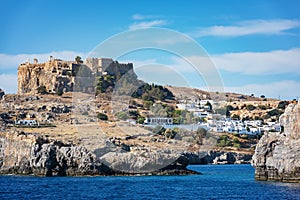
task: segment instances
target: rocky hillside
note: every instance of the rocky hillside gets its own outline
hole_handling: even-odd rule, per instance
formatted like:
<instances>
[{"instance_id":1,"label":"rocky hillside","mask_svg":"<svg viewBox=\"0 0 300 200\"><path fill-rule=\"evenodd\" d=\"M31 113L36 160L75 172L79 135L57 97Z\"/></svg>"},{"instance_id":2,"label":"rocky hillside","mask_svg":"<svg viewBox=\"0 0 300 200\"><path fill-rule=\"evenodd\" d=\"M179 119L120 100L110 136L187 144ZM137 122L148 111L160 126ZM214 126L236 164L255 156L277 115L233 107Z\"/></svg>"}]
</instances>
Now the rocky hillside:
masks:
<instances>
[{"instance_id":1,"label":"rocky hillside","mask_svg":"<svg viewBox=\"0 0 300 200\"><path fill-rule=\"evenodd\" d=\"M290 104L286 109L284 114L280 118L280 123L284 128L284 132L280 133L268 133L263 136L259 142L256 148L255 153L253 157L252 164L255 168L255 178L258 180L273 180L287 182L300 182L300 103L296 104Z\"/></svg>"},{"instance_id":2,"label":"rocky hillside","mask_svg":"<svg viewBox=\"0 0 300 200\"><path fill-rule=\"evenodd\" d=\"M187 164L228 164L249 163L252 155L251 144L245 146L241 145L240 149L233 147L216 147L219 135L209 134L202 137L195 131L190 131L178 129L176 133L167 128L163 133L155 133L151 130L141 125L134 125L121 120L98 119L98 112L109 114L110 100L95 98L82 93L77 93L81 98L74 98L77 94L65 93L61 96L49 94L41 95L6 95L0 103L0 172L4 174L32 174L45 176L58 175L98 175L161 174L181 174L194 173L186 170ZM20 126L15 124L15 120L35 120L40 123L39 126ZM244 139L238 139L245 144Z\"/></svg>"}]
</instances>

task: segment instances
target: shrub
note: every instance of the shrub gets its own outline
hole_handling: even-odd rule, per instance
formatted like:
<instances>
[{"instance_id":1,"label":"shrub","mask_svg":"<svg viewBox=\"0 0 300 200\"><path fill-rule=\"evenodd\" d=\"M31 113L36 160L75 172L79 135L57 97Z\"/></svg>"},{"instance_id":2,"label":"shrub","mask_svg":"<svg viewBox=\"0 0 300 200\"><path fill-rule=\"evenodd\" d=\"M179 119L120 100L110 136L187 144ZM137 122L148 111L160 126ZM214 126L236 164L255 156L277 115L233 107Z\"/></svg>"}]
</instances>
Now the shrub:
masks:
<instances>
[{"instance_id":1,"label":"shrub","mask_svg":"<svg viewBox=\"0 0 300 200\"><path fill-rule=\"evenodd\" d=\"M58 96L62 96L63 94L63 89L59 89L57 92L57 94Z\"/></svg>"},{"instance_id":2,"label":"shrub","mask_svg":"<svg viewBox=\"0 0 300 200\"><path fill-rule=\"evenodd\" d=\"M237 109L232 106L232 105L228 105L227 108L229 111L235 110Z\"/></svg>"},{"instance_id":3,"label":"shrub","mask_svg":"<svg viewBox=\"0 0 300 200\"><path fill-rule=\"evenodd\" d=\"M282 114L283 112L283 111L276 109L274 109L270 111L269 110L268 115L273 116L278 116Z\"/></svg>"},{"instance_id":4,"label":"shrub","mask_svg":"<svg viewBox=\"0 0 300 200\"><path fill-rule=\"evenodd\" d=\"M256 109L256 107L251 104L250 104L246 106L246 109L250 111L252 111Z\"/></svg>"},{"instance_id":5,"label":"shrub","mask_svg":"<svg viewBox=\"0 0 300 200\"><path fill-rule=\"evenodd\" d=\"M129 115L135 118L139 115L138 112L139 111L134 110L130 110L129 113Z\"/></svg>"},{"instance_id":6,"label":"shrub","mask_svg":"<svg viewBox=\"0 0 300 200\"><path fill-rule=\"evenodd\" d=\"M47 94L47 91L45 86L40 86L37 88L37 92L41 94Z\"/></svg>"},{"instance_id":7,"label":"shrub","mask_svg":"<svg viewBox=\"0 0 300 200\"><path fill-rule=\"evenodd\" d=\"M232 119L238 119L239 121L240 117L240 116L236 114L235 113L232 117Z\"/></svg>"},{"instance_id":8,"label":"shrub","mask_svg":"<svg viewBox=\"0 0 300 200\"><path fill-rule=\"evenodd\" d=\"M262 110L266 110L268 108L264 105L258 105L258 108Z\"/></svg>"},{"instance_id":9,"label":"shrub","mask_svg":"<svg viewBox=\"0 0 300 200\"><path fill-rule=\"evenodd\" d=\"M280 101L278 104L277 108L280 109L285 109L289 103L288 101Z\"/></svg>"},{"instance_id":10,"label":"shrub","mask_svg":"<svg viewBox=\"0 0 300 200\"><path fill-rule=\"evenodd\" d=\"M144 109L149 110L150 108L153 104L153 102L151 101L143 101L143 105Z\"/></svg>"},{"instance_id":11,"label":"shrub","mask_svg":"<svg viewBox=\"0 0 300 200\"><path fill-rule=\"evenodd\" d=\"M138 115L137 122L139 124L143 124L145 120L145 117L139 116Z\"/></svg>"},{"instance_id":12,"label":"shrub","mask_svg":"<svg viewBox=\"0 0 300 200\"><path fill-rule=\"evenodd\" d=\"M224 135L222 137L221 135L217 142L217 146L221 147L232 146L231 141L230 141L228 136Z\"/></svg>"},{"instance_id":13,"label":"shrub","mask_svg":"<svg viewBox=\"0 0 300 200\"><path fill-rule=\"evenodd\" d=\"M145 84L137 89L132 95L132 97L137 98L141 98L148 101L161 100L161 101L167 99L174 99L174 97L172 93L166 88L163 88L165 87L159 85L151 84L145 83L147 84Z\"/></svg>"},{"instance_id":14,"label":"shrub","mask_svg":"<svg viewBox=\"0 0 300 200\"><path fill-rule=\"evenodd\" d=\"M104 121L108 120L108 119L107 115L102 113L98 113L97 116L97 118L101 120L106 120Z\"/></svg>"},{"instance_id":15,"label":"shrub","mask_svg":"<svg viewBox=\"0 0 300 200\"><path fill-rule=\"evenodd\" d=\"M165 130L163 134L166 138L172 139L176 136L176 132L173 130L168 128L168 129Z\"/></svg>"},{"instance_id":16,"label":"shrub","mask_svg":"<svg viewBox=\"0 0 300 200\"><path fill-rule=\"evenodd\" d=\"M117 118L121 120L127 120L128 119L128 115L124 112L120 112L116 113Z\"/></svg>"},{"instance_id":17,"label":"shrub","mask_svg":"<svg viewBox=\"0 0 300 200\"><path fill-rule=\"evenodd\" d=\"M233 143L233 147L238 148L242 147L241 146L241 144L239 143Z\"/></svg>"}]
</instances>

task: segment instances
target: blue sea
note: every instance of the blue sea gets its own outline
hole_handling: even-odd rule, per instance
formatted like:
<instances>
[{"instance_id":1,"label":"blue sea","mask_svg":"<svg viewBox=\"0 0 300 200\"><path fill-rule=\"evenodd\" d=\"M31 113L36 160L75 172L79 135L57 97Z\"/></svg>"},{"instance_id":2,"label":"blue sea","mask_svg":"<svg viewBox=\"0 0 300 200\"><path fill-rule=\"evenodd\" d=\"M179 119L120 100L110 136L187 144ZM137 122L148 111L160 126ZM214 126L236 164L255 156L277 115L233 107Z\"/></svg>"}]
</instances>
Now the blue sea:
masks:
<instances>
[{"instance_id":1,"label":"blue sea","mask_svg":"<svg viewBox=\"0 0 300 200\"><path fill-rule=\"evenodd\" d=\"M266 182L254 181L254 169L249 165L196 165L188 168L204 173L201 175L177 176L147 176L125 177L45 177L23 176L0 176L0 199L270 199L274 200L281 199L300 199L300 184L292 183Z\"/></svg>"}]
</instances>

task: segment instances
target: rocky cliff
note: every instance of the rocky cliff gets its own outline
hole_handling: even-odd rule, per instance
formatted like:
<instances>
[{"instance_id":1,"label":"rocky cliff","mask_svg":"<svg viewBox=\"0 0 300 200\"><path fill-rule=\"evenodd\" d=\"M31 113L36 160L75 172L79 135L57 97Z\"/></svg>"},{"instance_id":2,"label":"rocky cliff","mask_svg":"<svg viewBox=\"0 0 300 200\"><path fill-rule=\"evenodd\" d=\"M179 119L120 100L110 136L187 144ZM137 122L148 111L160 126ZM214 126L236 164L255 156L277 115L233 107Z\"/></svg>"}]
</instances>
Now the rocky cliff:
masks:
<instances>
[{"instance_id":1,"label":"rocky cliff","mask_svg":"<svg viewBox=\"0 0 300 200\"><path fill-rule=\"evenodd\" d=\"M210 150L212 151L194 153L190 152L188 152L184 153L184 156L188 159L190 164L196 164L200 165L205 164L251 164L252 154L248 153L227 152L223 151L216 151Z\"/></svg>"},{"instance_id":2,"label":"rocky cliff","mask_svg":"<svg viewBox=\"0 0 300 200\"><path fill-rule=\"evenodd\" d=\"M264 135L259 142L256 148L255 153L253 157L252 164L255 168L255 178L258 180L273 180L287 182L300 182L300 103L296 104L290 104L286 109L284 114L280 118L280 122L284 129L283 133L273 133L271 132Z\"/></svg>"},{"instance_id":3,"label":"rocky cliff","mask_svg":"<svg viewBox=\"0 0 300 200\"><path fill-rule=\"evenodd\" d=\"M187 158L173 154L166 154L163 152L154 152L145 155L145 151L138 151L132 152L114 148L112 153L109 149L100 156L82 146L68 144L58 141L52 141L37 134L28 134L23 132L19 133L12 131L0 134L0 174L16 174L25 175L32 174L40 176L71 176L94 175L175 175L193 174L197 173L186 169L188 162ZM163 165L157 165L157 157ZM165 165L169 160L173 161Z\"/></svg>"},{"instance_id":4,"label":"rocky cliff","mask_svg":"<svg viewBox=\"0 0 300 200\"><path fill-rule=\"evenodd\" d=\"M54 92L59 88L66 89L66 91L71 91L73 85L71 77L67 76L63 76L62 74L57 74L57 72L55 71L51 71L51 70L47 68L45 63L41 63L43 64L21 64L18 68L18 92L19 94L30 93L36 93L39 86L45 86L47 92Z\"/></svg>"}]
</instances>

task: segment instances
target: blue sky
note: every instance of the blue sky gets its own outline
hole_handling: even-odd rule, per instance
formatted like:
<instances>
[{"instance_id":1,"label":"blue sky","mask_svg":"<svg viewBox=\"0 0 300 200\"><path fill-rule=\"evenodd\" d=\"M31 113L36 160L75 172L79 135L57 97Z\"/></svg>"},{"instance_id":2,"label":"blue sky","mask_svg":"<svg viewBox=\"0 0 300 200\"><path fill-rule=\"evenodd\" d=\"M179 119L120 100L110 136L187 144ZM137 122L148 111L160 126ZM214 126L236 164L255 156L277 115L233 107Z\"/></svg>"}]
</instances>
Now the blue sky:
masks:
<instances>
[{"instance_id":1,"label":"blue sky","mask_svg":"<svg viewBox=\"0 0 300 200\"><path fill-rule=\"evenodd\" d=\"M18 64L37 57L41 61L45 60L50 55L63 59L73 59L77 55L84 56L107 38L124 31L150 27L158 27L170 29L186 34L200 44L208 54L220 72L226 91L240 92L259 96L263 94L269 97L288 99L296 98L300 93L300 26L299 1L265 1L261 0L241 1L228 0L218 1L142 1L135 0L103 1L73 1L69 0L59 1L52 0L34 1L11 0L7 1L0 1L2 9L0 16L0 87L9 93L16 92L17 68ZM125 56L121 59L128 61L132 61L136 64L159 63L183 68L187 66L172 55L167 55L154 52L145 51ZM192 83L191 86L199 86Z\"/></svg>"}]
</instances>

